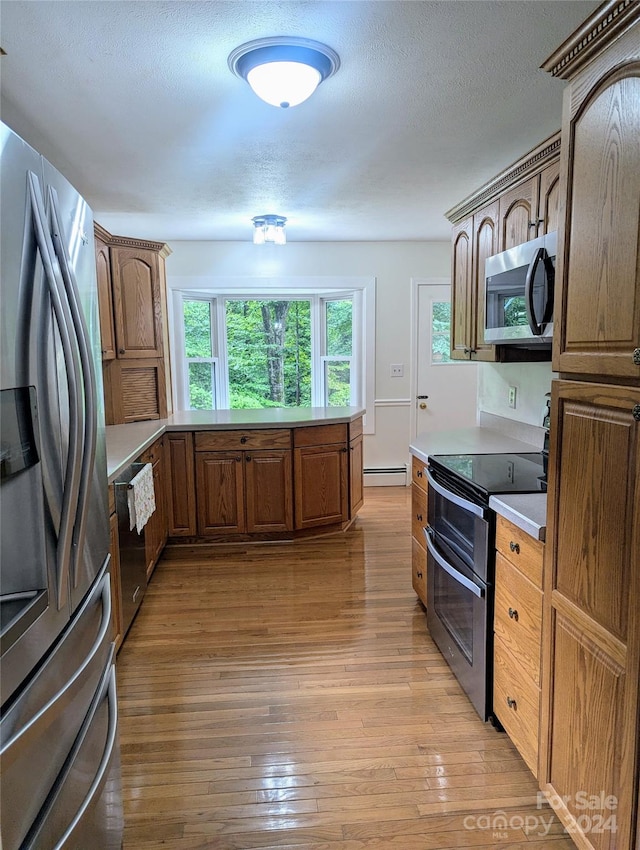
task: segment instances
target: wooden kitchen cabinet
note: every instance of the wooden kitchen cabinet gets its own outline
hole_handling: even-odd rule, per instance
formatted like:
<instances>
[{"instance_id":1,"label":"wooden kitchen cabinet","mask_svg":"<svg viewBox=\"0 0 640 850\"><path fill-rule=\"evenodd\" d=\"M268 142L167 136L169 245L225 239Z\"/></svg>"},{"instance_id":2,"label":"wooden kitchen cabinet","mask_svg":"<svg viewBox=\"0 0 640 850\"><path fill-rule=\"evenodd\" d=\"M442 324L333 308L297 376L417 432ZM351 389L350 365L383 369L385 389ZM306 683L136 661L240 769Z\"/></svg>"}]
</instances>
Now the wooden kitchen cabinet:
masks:
<instances>
[{"instance_id":1,"label":"wooden kitchen cabinet","mask_svg":"<svg viewBox=\"0 0 640 850\"><path fill-rule=\"evenodd\" d=\"M165 454L168 476L166 491L167 528L169 537L180 536L196 536L197 530L194 449L194 432L168 432L164 435L165 443Z\"/></svg>"},{"instance_id":2,"label":"wooden kitchen cabinet","mask_svg":"<svg viewBox=\"0 0 640 850\"><path fill-rule=\"evenodd\" d=\"M412 462L411 506L412 514L411 518L412 540L412 585L414 590L424 606L427 607L427 556L424 529L428 522L427 507L427 483L424 469L426 465L425 462L414 456Z\"/></svg>"},{"instance_id":3,"label":"wooden kitchen cabinet","mask_svg":"<svg viewBox=\"0 0 640 850\"><path fill-rule=\"evenodd\" d=\"M112 633L116 652L118 651L122 643L123 635L122 602L120 571L120 561L118 527L118 520L115 507L114 486L112 483L109 487L110 527L110 562L109 566L110 576Z\"/></svg>"},{"instance_id":4,"label":"wooden kitchen cabinet","mask_svg":"<svg viewBox=\"0 0 640 850\"><path fill-rule=\"evenodd\" d=\"M153 471L154 491L156 509L145 526L145 554L147 565L147 580L149 580L166 543L167 537L167 515L165 503L166 475L164 452L164 437L160 437L139 459L139 463L151 463Z\"/></svg>"},{"instance_id":5,"label":"wooden kitchen cabinet","mask_svg":"<svg viewBox=\"0 0 640 850\"><path fill-rule=\"evenodd\" d=\"M166 244L111 235L96 223L95 227L96 261L103 360L103 377L105 400L105 416L107 424L121 424L140 420L166 418L170 408L171 395L166 301L165 258L171 251Z\"/></svg>"},{"instance_id":6,"label":"wooden kitchen cabinet","mask_svg":"<svg viewBox=\"0 0 640 850\"><path fill-rule=\"evenodd\" d=\"M445 214L452 223L452 281L451 358L457 360L494 361L514 356L508 346L495 346L484 343L485 306L484 299L485 262L487 258L506 249L556 229L558 214L560 133L543 142L468 198Z\"/></svg>"},{"instance_id":7,"label":"wooden kitchen cabinet","mask_svg":"<svg viewBox=\"0 0 640 850\"><path fill-rule=\"evenodd\" d=\"M349 515L352 519L364 503L363 453L363 421L361 416L349 424Z\"/></svg>"},{"instance_id":8,"label":"wooden kitchen cabinet","mask_svg":"<svg viewBox=\"0 0 640 850\"><path fill-rule=\"evenodd\" d=\"M561 378L552 382L549 470L548 535L549 558L545 568L540 782L562 822L571 828L575 843L584 850L621 850L639 846L637 789L640 778L640 451L640 346L640 7L637 3L604 3L543 65L546 70L569 81L564 100L561 169L562 200L556 278L553 366ZM586 810L580 801L585 794L616 798L613 810ZM603 829L589 829L595 815L609 824Z\"/></svg>"},{"instance_id":9,"label":"wooden kitchen cabinet","mask_svg":"<svg viewBox=\"0 0 640 850\"><path fill-rule=\"evenodd\" d=\"M225 535L291 531L293 527L291 429L256 429L252 430L198 432L195 439L197 510L197 531L200 536L221 534Z\"/></svg>"},{"instance_id":10,"label":"wooden kitchen cabinet","mask_svg":"<svg viewBox=\"0 0 640 850\"><path fill-rule=\"evenodd\" d=\"M541 698L542 590L544 544L528 535L502 516L498 516L496 524L496 561L494 615L494 688L493 711L534 775L538 775L540 702Z\"/></svg>"},{"instance_id":11,"label":"wooden kitchen cabinet","mask_svg":"<svg viewBox=\"0 0 640 850\"><path fill-rule=\"evenodd\" d=\"M539 173L501 195L499 202L499 245L497 252L504 251L557 229L558 221L559 181L559 162L553 162Z\"/></svg>"},{"instance_id":12,"label":"wooden kitchen cabinet","mask_svg":"<svg viewBox=\"0 0 640 850\"><path fill-rule=\"evenodd\" d=\"M294 428L295 529L302 529L347 522L349 509L348 486L348 465L347 424L329 424Z\"/></svg>"}]
</instances>

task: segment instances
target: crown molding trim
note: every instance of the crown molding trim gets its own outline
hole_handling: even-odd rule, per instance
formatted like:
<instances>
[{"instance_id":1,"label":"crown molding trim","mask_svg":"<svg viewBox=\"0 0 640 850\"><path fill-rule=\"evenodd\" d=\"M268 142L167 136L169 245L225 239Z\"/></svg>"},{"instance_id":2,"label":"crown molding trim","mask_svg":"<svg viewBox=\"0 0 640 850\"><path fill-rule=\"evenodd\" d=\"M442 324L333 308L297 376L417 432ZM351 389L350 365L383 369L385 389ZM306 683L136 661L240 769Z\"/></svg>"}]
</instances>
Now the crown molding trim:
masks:
<instances>
[{"instance_id":1,"label":"crown molding trim","mask_svg":"<svg viewBox=\"0 0 640 850\"><path fill-rule=\"evenodd\" d=\"M94 232L96 236L111 247L122 247L133 248L152 251L158 253L161 257L165 258L171 254L172 250L166 243L114 235L110 233L98 223L94 221Z\"/></svg>"}]
</instances>

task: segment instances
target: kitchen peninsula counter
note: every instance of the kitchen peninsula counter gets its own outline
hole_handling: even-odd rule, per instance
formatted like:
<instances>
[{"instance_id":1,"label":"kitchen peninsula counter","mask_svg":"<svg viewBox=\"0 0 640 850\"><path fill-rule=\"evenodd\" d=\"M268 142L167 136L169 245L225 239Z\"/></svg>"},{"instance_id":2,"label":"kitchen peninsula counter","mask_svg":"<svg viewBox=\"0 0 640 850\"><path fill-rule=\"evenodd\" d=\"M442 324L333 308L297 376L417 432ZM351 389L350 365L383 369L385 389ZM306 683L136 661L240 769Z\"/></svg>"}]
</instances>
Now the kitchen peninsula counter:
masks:
<instances>
[{"instance_id":1,"label":"kitchen peninsula counter","mask_svg":"<svg viewBox=\"0 0 640 850\"><path fill-rule=\"evenodd\" d=\"M108 479L111 483L128 465L134 461L156 440L166 432L202 431L283 428L289 428L340 423L350 423L364 415L365 410L358 407L314 407L310 408L275 408L240 410L179 411L164 420L143 421L106 427L107 465Z\"/></svg>"}]
</instances>

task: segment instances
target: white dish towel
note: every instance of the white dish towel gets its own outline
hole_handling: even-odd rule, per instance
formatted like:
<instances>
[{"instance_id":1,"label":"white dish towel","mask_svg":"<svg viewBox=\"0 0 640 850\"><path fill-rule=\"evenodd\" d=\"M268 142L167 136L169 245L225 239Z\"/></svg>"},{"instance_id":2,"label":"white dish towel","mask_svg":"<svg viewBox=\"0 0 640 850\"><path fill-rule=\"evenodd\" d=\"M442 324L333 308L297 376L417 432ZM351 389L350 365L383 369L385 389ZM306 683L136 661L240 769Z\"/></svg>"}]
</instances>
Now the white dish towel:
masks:
<instances>
[{"instance_id":1,"label":"white dish towel","mask_svg":"<svg viewBox=\"0 0 640 850\"><path fill-rule=\"evenodd\" d=\"M127 495L131 531L134 527L139 535L156 508L152 464L146 463L130 482Z\"/></svg>"}]
</instances>

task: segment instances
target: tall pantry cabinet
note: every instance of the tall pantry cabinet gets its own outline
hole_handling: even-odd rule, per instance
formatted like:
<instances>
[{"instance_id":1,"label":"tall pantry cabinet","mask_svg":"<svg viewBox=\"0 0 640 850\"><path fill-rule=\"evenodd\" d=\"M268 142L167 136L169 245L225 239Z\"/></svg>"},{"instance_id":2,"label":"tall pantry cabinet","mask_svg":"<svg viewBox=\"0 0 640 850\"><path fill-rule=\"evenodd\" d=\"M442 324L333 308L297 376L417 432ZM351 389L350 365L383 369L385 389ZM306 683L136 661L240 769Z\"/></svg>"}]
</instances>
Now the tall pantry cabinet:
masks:
<instances>
[{"instance_id":1,"label":"tall pantry cabinet","mask_svg":"<svg viewBox=\"0 0 640 850\"><path fill-rule=\"evenodd\" d=\"M561 147L561 193L553 365L561 379L553 381L547 547L550 560L545 571L543 714L541 728L541 786L579 847L591 850L628 850L639 846L637 806L640 748L640 20L639 2L606 2L542 67L569 82L565 95Z\"/></svg>"}]
</instances>

